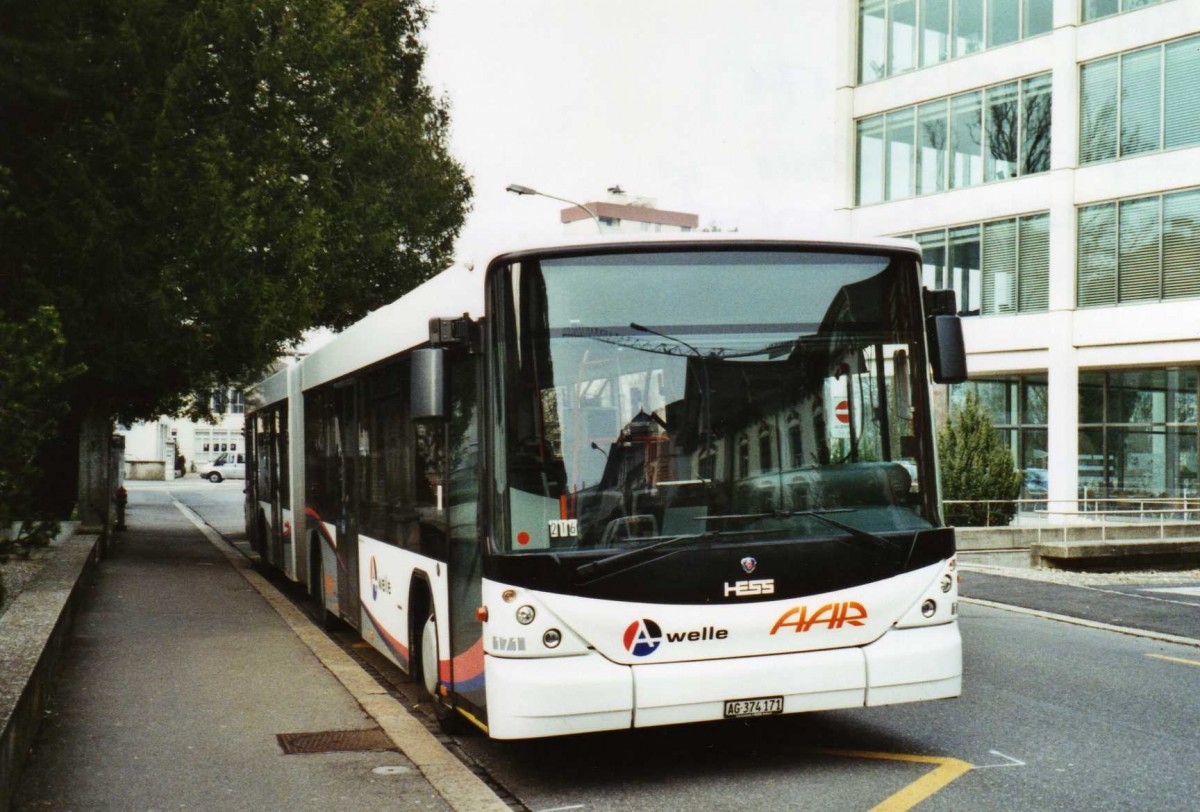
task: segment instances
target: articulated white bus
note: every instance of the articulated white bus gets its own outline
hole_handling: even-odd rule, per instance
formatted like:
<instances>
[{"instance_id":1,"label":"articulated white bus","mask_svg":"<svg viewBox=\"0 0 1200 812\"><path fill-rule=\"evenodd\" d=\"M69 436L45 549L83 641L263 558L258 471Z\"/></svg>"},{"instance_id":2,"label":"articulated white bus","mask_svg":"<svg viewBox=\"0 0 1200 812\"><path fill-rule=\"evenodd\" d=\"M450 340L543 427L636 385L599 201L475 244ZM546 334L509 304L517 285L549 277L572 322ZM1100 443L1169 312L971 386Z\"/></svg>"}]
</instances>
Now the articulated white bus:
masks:
<instances>
[{"instance_id":1,"label":"articulated white bus","mask_svg":"<svg viewBox=\"0 0 1200 812\"><path fill-rule=\"evenodd\" d=\"M954 532L941 522L929 382L965 379L965 357L952 292L922 290L916 244L892 239L853 243L687 237L579 242L499 254L485 268L454 267L371 314L301 361L260 383L248 409L247 531L264 560L307 585L324 616L343 620L424 686L445 725L467 719L497 739L511 739L936 699L960 695L961 667Z\"/></svg>"}]
</instances>

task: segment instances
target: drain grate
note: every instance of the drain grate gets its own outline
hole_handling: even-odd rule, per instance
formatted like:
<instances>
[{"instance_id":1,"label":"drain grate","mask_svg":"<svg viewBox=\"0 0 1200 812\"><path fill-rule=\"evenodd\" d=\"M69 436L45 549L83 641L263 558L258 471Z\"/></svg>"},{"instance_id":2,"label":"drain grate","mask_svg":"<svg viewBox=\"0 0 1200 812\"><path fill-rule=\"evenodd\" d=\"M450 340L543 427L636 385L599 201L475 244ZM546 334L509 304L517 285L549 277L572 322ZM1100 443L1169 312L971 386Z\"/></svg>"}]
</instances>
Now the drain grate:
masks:
<instances>
[{"instance_id":1,"label":"drain grate","mask_svg":"<svg viewBox=\"0 0 1200 812\"><path fill-rule=\"evenodd\" d=\"M398 752L397 748L380 727L375 728L316 732L284 733L275 735L279 744L285 754L307 754L341 752L386 751Z\"/></svg>"}]
</instances>

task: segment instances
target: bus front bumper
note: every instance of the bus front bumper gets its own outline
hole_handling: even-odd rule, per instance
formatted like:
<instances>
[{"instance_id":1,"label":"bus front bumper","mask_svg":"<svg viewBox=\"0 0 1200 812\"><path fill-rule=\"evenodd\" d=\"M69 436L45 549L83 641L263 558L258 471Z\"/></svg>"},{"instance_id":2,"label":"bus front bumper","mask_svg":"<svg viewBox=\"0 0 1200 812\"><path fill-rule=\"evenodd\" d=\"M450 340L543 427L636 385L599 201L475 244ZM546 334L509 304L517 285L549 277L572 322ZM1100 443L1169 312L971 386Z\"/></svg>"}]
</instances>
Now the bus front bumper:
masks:
<instances>
[{"instance_id":1,"label":"bus front bumper","mask_svg":"<svg viewBox=\"0 0 1200 812\"><path fill-rule=\"evenodd\" d=\"M962 645L957 622L929 627L891 630L875 642L862 647L777 655L629 666L614 663L593 652L583 656L524 660L485 655L489 734L496 739L519 739L724 719L726 701L782 696L784 713L839 709L956 697L961 693Z\"/></svg>"}]
</instances>

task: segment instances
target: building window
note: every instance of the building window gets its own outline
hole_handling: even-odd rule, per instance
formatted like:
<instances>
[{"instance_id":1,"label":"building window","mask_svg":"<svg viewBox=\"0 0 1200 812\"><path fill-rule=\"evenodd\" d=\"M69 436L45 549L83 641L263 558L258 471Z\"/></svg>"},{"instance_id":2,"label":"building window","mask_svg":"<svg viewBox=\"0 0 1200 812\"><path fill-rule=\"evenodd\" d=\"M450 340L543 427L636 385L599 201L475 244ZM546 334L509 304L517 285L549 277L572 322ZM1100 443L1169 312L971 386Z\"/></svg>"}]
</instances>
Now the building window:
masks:
<instances>
[{"instance_id":1,"label":"building window","mask_svg":"<svg viewBox=\"0 0 1200 812\"><path fill-rule=\"evenodd\" d=\"M1158 4L1164 0L1083 0L1082 18L1085 23L1120 13Z\"/></svg>"},{"instance_id":2,"label":"building window","mask_svg":"<svg viewBox=\"0 0 1200 812\"><path fill-rule=\"evenodd\" d=\"M241 447L241 432L236 430L208 429L196 429L194 436L192 462L198 465L204 464L212 461L222 453L245 451Z\"/></svg>"},{"instance_id":3,"label":"building window","mask_svg":"<svg viewBox=\"0 0 1200 812\"><path fill-rule=\"evenodd\" d=\"M932 289L955 289L961 315L998 315L1048 311L1049 251L1049 214L1032 215L916 234L914 238L923 248L923 284Z\"/></svg>"},{"instance_id":4,"label":"building window","mask_svg":"<svg viewBox=\"0 0 1200 812\"><path fill-rule=\"evenodd\" d=\"M758 439L759 453L759 469L763 472L768 472L774 470L773 457L773 434L768 430L761 432Z\"/></svg>"},{"instance_id":5,"label":"building window","mask_svg":"<svg viewBox=\"0 0 1200 812\"><path fill-rule=\"evenodd\" d=\"M1200 71L1200 36L1150 47L1087 63L1081 67L1080 162L1086 164L1174 148L1200 144L1200 95L1196 91L1196 78Z\"/></svg>"},{"instance_id":6,"label":"building window","mask_svg":"<svg viewBox=\"0 0 1200 812\"><path fill-rule=\"evenodd\" d=\"M1044 172L1049 169L1051 128L1051 74L1039 75L865 118L857 121L857 205L866 205Z\"/></svg>"},{"instance_id":7,"label":"building window","mask_svg":"<svg viewBox=\"0 0 1200 812\"><path fill-rule=\"evenodd\" d=\"M240 390L233 389L230 393L229 405L231 414L244 414L245 408L244 393Z\"/></svg>"},{"instance_id":8,"label":"building window","mask_svg":"<svg viewBox=\"0 0 1200 812\"><path fill-rule=\"evenodd\" d=\"M1077 306L1081 308L1140 302L1200 297L1200 188L1181 192L1105 203L1080 208L1078 220Z\"/></svg>"},{"instance_id":9,"label":"building window","mask_svg":"<svg viewBox=\"0 0 1200 812\"><path fill-rule=\"evenodd\" d=\"M968 392L974 392L990 418L1003 443L1011 452L1016 468L1023 472L1023 484L1021 498L1034 500L1047 499L1048 463L1048 390L1046 374L1032 374L1009 379L995 379L977 380L948 387L948 403L951 413L965 401ZM1036 510L1043 505L1027 504L1020 507L1024 511Z\"/></svg>"},{"instance_id":10,"label":"building window","mask_svg":"<svg viewBox=\"0 0 1200 812\"><path fill-rule=\"evenodd\" d=\"M1085 509L1138 509L1139 503L1121 502L1098 504L1094 499L1194 499L1197 495L1197 437L1200 430L1196 406L1200 395L1200 367L1169 368L1080 372L1079 384L1079 490ZM1151 504L1143 507L1165 507Z\"/></svg>"},{"instance_id":11,"label":"building window","mask_svg":"<svg viewBox=\"0 0 1200 812\"><path fill-rule=\"evenodd\" d=\"M738 438L737 455L737 479L747 479L750 474L750 445L748 437L743 435Z\"/></svg>"},{"instance_id":12,"label":"building window","mask_svg":"<svg viewBox=\"0 0 1200 812\"><path fill-rule=\"evenodd\" d=\"M1045 33L1052 29L1053 0L860 0L858 24L859 57L858 62L858 82L864 84L910 71Z\"/></svg>"}]
</instances>

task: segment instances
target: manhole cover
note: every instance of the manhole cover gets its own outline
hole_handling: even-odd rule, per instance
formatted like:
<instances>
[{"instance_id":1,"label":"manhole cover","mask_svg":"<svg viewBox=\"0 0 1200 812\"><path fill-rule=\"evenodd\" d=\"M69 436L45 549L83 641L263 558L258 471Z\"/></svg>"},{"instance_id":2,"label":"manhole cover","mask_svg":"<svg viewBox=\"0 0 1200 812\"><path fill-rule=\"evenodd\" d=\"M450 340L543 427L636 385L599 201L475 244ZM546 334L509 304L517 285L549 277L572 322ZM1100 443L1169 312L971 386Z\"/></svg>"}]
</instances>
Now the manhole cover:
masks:
<instances>
[{"instance_id":1,"label":"manhole cover","mask_svg":"<svg viewBox=\"0 0 1200 812\"><path fill-rule=\"evenodd\" d=\"M336 731L309 732L277 734L277 739L285 754L305 754L339 752L384 751L399 751L381 728Z\"/></svg>"}]
</instances>

